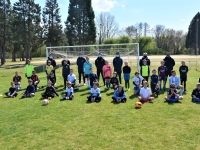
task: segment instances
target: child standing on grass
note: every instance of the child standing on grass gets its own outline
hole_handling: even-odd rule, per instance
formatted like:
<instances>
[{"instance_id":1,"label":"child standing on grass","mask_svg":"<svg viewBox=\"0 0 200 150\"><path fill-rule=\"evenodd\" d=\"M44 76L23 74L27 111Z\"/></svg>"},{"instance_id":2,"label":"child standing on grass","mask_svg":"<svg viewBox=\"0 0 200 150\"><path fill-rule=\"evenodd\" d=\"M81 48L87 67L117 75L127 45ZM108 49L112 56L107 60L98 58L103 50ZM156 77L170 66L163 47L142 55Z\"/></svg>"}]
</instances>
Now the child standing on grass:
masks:
<instances>
[{"instance_id":1,"label":"child standing on grass","mask_svg":"<svg viewBox=\"0 0 200 150\"><path fill-rule=\"evenodd\" d=\"M98 81L98 78L96 74L94 72L93 74L93 70L94 69L90 68L90 74L88 76L90 83L89 89L90 88L94 87L93 86L93 83Z\"/></svg>"},{"instance_id":2,"label":"child standing on grass","mask_svg":"<svg viewBox=\"0 0 200 150\"><path fill-rule=\"evenodd\" d=\"M166 88L166 83L168 72L168 70L166 66L164 64L166 63L163 61L161 61L161 66L158 67L158 73L160 84L160 91L162 88L162 80L163 82L163 90L167 89Z\"/></svg>"},{"instance_id":3,"label":"child standing on grass","mask_svg":"<svg viewBox=\"0 0 200 150\"><path fill-rule=\"evenodd\" d=\"M10 87L8 92L4 94L9 98L12 98L17 97L18 94L16 88L15 87L15 83L13 82L11 82L11 87Z\"/></svg>"},{"instance_id":4,"label":"child standing on grass","mask_svg":"<svg viewBox=\"0 0 200 150\"><path fill-rule=\"evenodd\" d=\"M73 95L74 91L72 85L72 84L69 80L67 83L66 93L63 97L64 100L73 100L74 94Z\"/></svg>"},{"instance_id":5,"label":"child standing on grass","mask_svg":"<svg viewBox=\"0 0 200 150\"><path fill-rule=\"evenodd\" d=\"M91 87L91 94L90 92L91 95L87 97L88 101L91 102L100 102L101 101L100 88L98 88L98 82L94 82L93 87L92 89Z\"/></svg>"},{"instance_id":6,"label":"child standing on grass","mask_svg":"<svg viewBox=\"0 0 200 150\"><path fill-rule=\"evenodd\" d=\"M123 71L125 83L125 88L126 90L130 90L130 81L129 83L130 77L131 69L128 65L128 63L126 60L125 65L123 68Z\"/></svg>"},{"instance_id":7,"label":"child standing on grass","mask_svg":"<svg viewBox=\"0 0 200 150\"><path fill-rule=\"evenodd\" d=\"M114 91L118 88L119 82L118 78L117 77L117 72L115 72L114 71L113 76L110 81L110 83L111 83L114 90Z\"/></svg>"},{"instance_id":8,"label":"child standing on grass","mask_svg":"<svg viewBox=\"0 0 200 150\"><path fill-rule=\"evenodd\" d=\"M141 67L140 71L141 75L145 80L146 81L148 82L148 80L150 73L150 68L147 64L147 61L145 60L143 60L143 65Z\"/></svg>"},{"instance_id":9,"label":"child standing on grass","mask_svg":"<svg viewBox=\"0 0 200 150\"><path fill-rule=\"evenodd\" d=\"M108 61L105 61L105 64L102 69L103 71L103 75L106 83L105 83L108 90L110 87L110 81L112 74L112 68L109 64Z\"/></svg>"},{"instance_id":10,"label":"child standing on grass","mask_svg":"<svg viewBox=\"0 0 200 150\"><path fill-rule=\"evenodd\" d=\"M151 93L150 88L146 87L148 86L148 82L146 81L144 81L143 86L144 87L140 89L140 96L138 98L140 102L153 102L151 101L155 98L154 97L150 97Z\"/></svg>"},{"instance_id":11,"label":"child standing on grass","mask_svg":"<svg viewBox=\"0 0 200 150\"><path fill-rule=\"evenodd\" d=\"M92 68L92 64L93 63L89 62L89 57L86 57L86 61L83 65L84 75L86 79L87 77L88 88L90 88L90 84L91 86L89 76L90 72L90 68Z\"/></svg>"},{"instance_id":12,"label":"child standing on grass","mask_svg":"<svg viewBox=\"0 0 200 150\"><path fill-rule=\"evenodd\" d=\"M157 74L156 76L156 70L154 70L156 69L152 70L152 75L150 76L151 86L152 94L155 94L157 97L159 94L159 88L158 84L159 82L159 78Z\"/></svg>"},{"instance_id":13,"label":"child standing on grass","mask_svg":"<svg viewBox=\"0 0 200 150\"><path fill-rule=\"evenodd\" d=\"M15 75L13 78L13 82L15 83L15 88L18 90L22 89L21 88L21 79L22 79L18 72L16 70Z\"/></svg>"},{"instance_id":14,"label":"child standing on grass","mask_svg":"<svg viewBox=\"0 0 200 150\"><path fill-rule=\"evenodd\" d=\"M184 87L184 91L186 91L186 86L187 76L188 70L188 66L186 66L185 61L180 62L182 63L182 64L179 69L180 77L181 81L181 85L183 85ZM184 85L183 84L184 82Z\"/></svg>"},{"instance_id":15,"label":"child standing on grass","mask_svg":"<svg viewBox=\"0 0 200 150\"><path fill-rule=\"evenodd\" d=\"M120 84L118 87L118 88L114 93L113 98L112 96L113 102L121 103L119 102L126 102L127 98L126 100L126 94L124 90L123 85Z\"/></svg>"},{"instance_id":16,"label":"child standing on grass","mask_svg":"<svg viewBox=\"0 0 200 150\"><path fill-rule=\"evenodd\" d=\"M46 70L45 70L47 77L47 82L49 80L51 73L55 72L54 71L54 67L51 65L51 61L49 59L47 62Z\"/></svg>"},{"instance_id":17,"label":"child standing on grass","mask_svg":"<svg viewBox=\"0 0 200 150\"><path fill-rule=\"evenodd\" d=\"M29 58L27 61L27 65L25 66L26 72L26 74L25 74L28 80L29 79L30 79L32 75L32 71L34 71L34 67L31 63L31 61Z\"/></svg>"},{"instance_id":18,"label":"child standing on grass","mask_svg":"<svg viewBox=\"0 0 200 150\"><path fill-rule=\"evenodd\" d=\"M179 96L178 92L177 94L176 85L174 84L170 84L170 89L169 89L166 97L165 98L166 102L171 102L169 103L177 102L183 98L182 96Z\"/></svg>"},{"instance_id":19,"label":"child standing on grass","mask_svg":"<svg viewBox=\"0 0 200 150\"><path fill-rule=\"evenodd\" d=\"M45 91L42 95L43 98L51 98L49 99L54 98L54 94L56 94L56 96L59 96L56 91L54 87L55 86L53 86L51 81L48 81L48 84Z\"/></svg>"},{"instance_id":20,"label":"child standing on grass","mask_svg":"<svg viewBox=\"0 0 200 150\"><path fill-rule=\"evenodd\" d=\"M28 84L30 85L28 85L24 94L22 97L22 98L33 97L35 96L35 87L33 86L33 82L30 78L28 81Z\"/></svg>"},{"instance_id":21,"label":"child standing on grass","mask_svg":"<svg viewBox=\"0 0 200 150\"><path fill-rule=\"evenodd\" d=\"M133 79L134 89L134 94L139 94L140 90L141 89L144 78L142 76L141 77L139 72L135 72L135 75Z\"/></svg>"}]
</instances>

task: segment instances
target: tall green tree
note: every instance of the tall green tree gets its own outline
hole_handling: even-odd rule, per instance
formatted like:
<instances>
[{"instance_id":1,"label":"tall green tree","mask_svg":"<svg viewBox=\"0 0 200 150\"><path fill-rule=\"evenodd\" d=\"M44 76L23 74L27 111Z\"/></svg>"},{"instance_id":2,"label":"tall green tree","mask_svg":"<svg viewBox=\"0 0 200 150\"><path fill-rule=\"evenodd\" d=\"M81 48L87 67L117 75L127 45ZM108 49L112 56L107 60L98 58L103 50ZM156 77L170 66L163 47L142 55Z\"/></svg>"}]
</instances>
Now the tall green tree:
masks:
<instances>
[{"instance_id":1,"label":"tall green tree","mask_svg":"<svg viewBox=\"0 0 200 150\"><path fill-rule=\"evenodd\" d=\"M0 55L1 63L2 66L5 62L6 47L7 47L10 40L11 34L11 27L10 29L11 25L10 20L12 11L11 6L10 0L0 0L0 51L1 57Z\"/></svg>"},{"instance_id":2,"label":"tall green tree","mask_svg":"<svg viewBox=\"0 0 200 150\"><path fill-rule=\"evenodd\" d=\"M41 7L32 0L19 0L18 2L14 3L13 11L15 18L15 22L14 26L16 27L17 25L18 31L21 33L17 36L20 36L22 40L22 45L23 45L26 56L26 61L30 58L31 50L32 47L35 39L41 32L41 21L40 17L41 13Z\"/></svg>"},{"instance_id":3,"label":"tall green tree","mask_svg":"<svg viewBox=\"0 0 200 150\"><path fill-rule=\"evenodd\" d=\"M43 7L43 16L44 30L44 34L46 42L46 45L50 46L54 46L59 45L62 43L62 33L63 33L62 29L61 20L61 16L59 14L59 6L57 2L57 0L46 0L46 4L44 9Z\"/></svg>"},{"instance_id":4,"label":"tall green tree","mask_svg":"<svg viewBox=\"0 0 200 150\"><path fill-rule=\"evenodd\" d=\"M71 45L82 45L93 44L95 43L96 35L96 29L94 19L95 17L94 12L92 6L91 0L70 0L67 19L65 23L66 27L66 32L65 32L70 46Z\"/></svg>"},{"instance_id":5,"label":"tall green tree","mask_svg":"<svg viewBox=\"0 0 200 150\"><path fill-rule=\"evenodd\" d=\"M196 37L198 36L198 46L200 46L200 14L199 12L193 17L192 21L191 21L188 29L188 33L186 37L186 48L187 48L195 49L196 51L194 52L197 52L196 47L197 41Z\"/></svg>"}]
</instances>

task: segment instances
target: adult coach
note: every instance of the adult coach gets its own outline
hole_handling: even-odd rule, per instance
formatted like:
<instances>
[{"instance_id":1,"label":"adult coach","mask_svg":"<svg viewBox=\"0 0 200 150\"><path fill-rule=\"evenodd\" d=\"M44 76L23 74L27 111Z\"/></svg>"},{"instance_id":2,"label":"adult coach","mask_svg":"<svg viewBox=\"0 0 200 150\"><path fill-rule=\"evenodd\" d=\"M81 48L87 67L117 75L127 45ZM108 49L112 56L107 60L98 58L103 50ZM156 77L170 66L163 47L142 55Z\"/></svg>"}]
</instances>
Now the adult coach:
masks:
<instances>
[{"instance_id":1,"label":"adult coach","mask_svg":"<svg viewBox=\"0 0 200 150\"><path fill-rule=\"evenodd\" d=\"M86 60L82 55L82 53L79 53L79 57L77 59L78 72L79 76L79 86L81 83L81 76L82 74L84 85L85 83L85 79L84 74L83 65L86 61Z\"/></svg>"},{"instance_id":2,"label":"adult coach","mask_svg":"<svg viewBox=\"0 0 200 150\"><path fill-rule=\"evenodd\" d=\"M143 61L146 60L146 65L149 66L150 66L151 63L149 58L148 57L146 51L144 54L143 52L143 56L140 60L139 63L140 67L143 66Z\"/></svg>"},{"instance_id":3,"label":"adult coach","mask_svg":"<svg viewBox=\"0 0 200 150\"><path fill-rule=\"evenodd\" d=\"M168 53L167 51L166 56L163 60L165 61L165 66L167 67L167 71L166 75L170 77L171 75L171 71L173 70L173 66L175 66L175 62L173 58L171 57L169 51Z\"/></svg>"},{"instance_id":4,"label":"adult coach","mask_svg":"<svg viewBox=\"0 0 200 150\"><path fill-rule=\"evenodd\" d=\"M27 60L27 65L25 66L26 72L26 74L25 74L28 80L29 79L30 79L32 75L33 70L34 72L34 67L31 63L30 59Z\"/></svg>"},{"instance_id":5,"label":"adult coach","mask_svg":"<svg viewBox=\"0 0 200 150\"><path fill-rule=\"evenodd\" d=\"M118 53L117 51L116 56L113 60L114 72L117 72L117 74L119 78L120 84L123 83L121 81L121 77L122 69L123 61L120 57L119 51Z\"/></svg>"},{"instance_id":6,"label":"adult coach","mask_svg":"<svg viewBox=\"0 0 200 150\"><path fill-rule=\"evenodd\" d=\"M67 64L70 65L70 61L65 57L67 56L64 56L62 61L61 62L62 67L64 65L64 61L67 61Z\"/></svg>"},{"instance_id":7,"label":"adult coach","mask_svg":"<svg viewBox=\"0 0 200 150\"><path fill-rule=\"evenodd\" d=\"M101 53L98 53L98 56L96 60L95 61L95 65L97 69L98 83L100 78L100 73L103 79L104 87L105 85L105 80L103 74L103 70L102 69L105 64L105 60L102 56Z\"/></svg>"}]
</instances>

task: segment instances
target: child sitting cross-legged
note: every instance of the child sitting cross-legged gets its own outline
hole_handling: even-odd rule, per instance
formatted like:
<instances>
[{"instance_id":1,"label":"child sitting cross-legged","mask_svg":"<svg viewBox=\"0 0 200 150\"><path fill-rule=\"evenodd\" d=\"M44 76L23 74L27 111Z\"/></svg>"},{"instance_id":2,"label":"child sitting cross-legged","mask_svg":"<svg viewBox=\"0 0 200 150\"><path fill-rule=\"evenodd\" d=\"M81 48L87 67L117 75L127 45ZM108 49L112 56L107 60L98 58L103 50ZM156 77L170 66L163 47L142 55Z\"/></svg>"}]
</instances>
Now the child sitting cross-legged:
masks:
<instances>
[{"instance_id":1,"label":"child sitting cross-legged","mask_svg":"<svg viewBox=\"0 0 200 150\"><path fill-rule=\"evenodd\" d=\"M28 81L28 84L30 85L28 85L24 94L22 97L23 98L30 97L34 97L35 95L35 88L33 84L33 82L30 78Z\"/></svg>"},{"instance_id":2,"label":"child sitting cross-legged","mask_svg":"<svg viewBox=\"0 0 200 150\"><path fill-rule=\"evenodd\" d=\"M140 102L151 102L154 98L155 97L150 97L151 93L150 88L146 87L148 86L148 82L146 81L144 81L143 84L143 86L140 90L140 96L138 98Z\"/></svg>"},{"instance_id":3,"label":"child sitting cross-legged","mask_svg":"<svg viewBox=\"0 0 200 150\"><path fill-rule=\"evenodd\" d=\"M118 88L114 93L113 98L112 96L113 102L121 103L119 102L126 102L127 98L126 100L126 94L124 90L123 85L120 84L118 87Z\"/></svg>"},{"instance_id":4,"label":"child sitting cross-legged","mask_svg":"<svg viewBox=\"0 0 200 150\"><path fill-rule=\"evenodd\" d=\"M72 85L72 84L69 80L67 83L66 93L67 94L63 95L63 99L66 100L73 100L74 94L73 96L74 91Z\"/></svg>"},{"instance_id":5,"label":"child sitting cross-legged","mask_svg":"<svg viewBox=\"0 0 200 150\"><path fill-rule=\"evenodd\" d=\"M18 72L16 70L15 75L13 78L13 83L14 81L15 85L16 90L20 90L21 88L21 79L22 79Z\"/></svg>"},{"instance_id":6,"label":"child sitting cross-legged","mask_svg":"<svg viewBox=\"0 0 200 150\"><path fill-rule=\"evenodd\" d=\"M17 90L15 86L15 82L11 82L11 87L10 87L8 92L5 93L5 95L9 98L13 98L17 96L18 95Z\"/></svg>"},{"instance_id":7,"label":"child sitting cross-legged","mask_svg":"<svg viewBox=\"0 0 200 150\"><path fill-rule=\"evenodd\" d=\"M193 91L191 97L192 95L192 102L199 103L200 103L200 83L197 83L196 87L197 86Z\"/></svg>"},{"instance_id":8,"label":"child sitting cross-legged","mask_svg":"<svg viewBox=\"0 0 200 150\"><path fill-rule=\"evenodd\" d=\"M183 98L182 96L179 96L178 92L177 94L176 85L174 84L170 84L170 89L169 89L166 97L165 98L166 102L173 103L173 102L177 102Z\"/></svg>"},{"instance_id":9,"label":"child sitting cross-legged","mask_svg":"<svg viewBox=\"0 0 200 150\"><path fill-rule=\"evenodd\" d=\"M100 88L98 88L98 82L94 82L93 84L93 88L91 88L91 94L90 92L91 95L87 97L88 101L91 102L100 102L101 101Z\"/></svg>"},{"instance_id":10,"label":"child sitting cross-legged","mask_svg":"<svg viewBox=\"0 0 200 150\"><path fill-rule=\"evenodd\" d=\"M56 91L54 87L55 86L53 86L51 81L48 81L48 84L45 91L42 95L43 98L49 98L50 99L54 97L54 94L56 94L56 96L59 96Z\"/></svg>"}]
</instances>

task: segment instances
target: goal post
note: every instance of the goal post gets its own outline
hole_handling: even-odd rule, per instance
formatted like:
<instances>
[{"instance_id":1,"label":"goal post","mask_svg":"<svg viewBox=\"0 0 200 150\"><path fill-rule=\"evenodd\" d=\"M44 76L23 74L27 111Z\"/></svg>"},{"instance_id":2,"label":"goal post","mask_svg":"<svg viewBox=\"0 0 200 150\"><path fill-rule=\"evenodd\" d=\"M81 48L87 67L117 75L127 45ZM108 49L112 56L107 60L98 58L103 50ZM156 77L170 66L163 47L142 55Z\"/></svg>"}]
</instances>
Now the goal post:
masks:
<instances>
[{"instance_id":1,"label":"goal post","mask_svg":"<svg viewBox=\"0 0 200 150\"><path fill-rule=\"evenodd\" d=\"M124 62L127 61L137 64L136 65L139 72L139 43L125 43L123 44L111 44L93 45L84 45L66 46L60 46L50 47L46 47L46 55L47 59L50 53L55 57L60 58L67 57L68 59L73 58L77 58L80 52L83 56L87 56L91 58L96 58L98 53L101 53L102 56L109 61L111 61L115 56L118 51L120 53L120 57L122 58Z\"/></svg>"}]
</instances>

